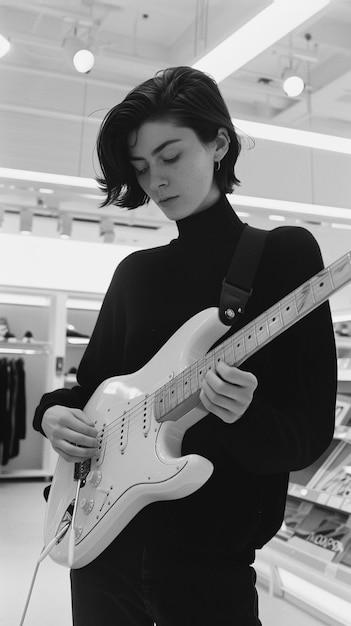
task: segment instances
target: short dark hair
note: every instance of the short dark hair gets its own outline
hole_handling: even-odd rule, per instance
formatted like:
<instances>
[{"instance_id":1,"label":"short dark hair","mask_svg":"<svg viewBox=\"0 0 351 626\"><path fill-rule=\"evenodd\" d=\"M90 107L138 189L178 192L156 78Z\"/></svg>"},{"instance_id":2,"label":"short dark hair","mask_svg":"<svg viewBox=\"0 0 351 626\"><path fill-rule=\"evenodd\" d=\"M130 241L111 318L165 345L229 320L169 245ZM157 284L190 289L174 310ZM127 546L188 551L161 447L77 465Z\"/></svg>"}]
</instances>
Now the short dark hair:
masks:
<instances>
[{"instance_id":1,"label":"short dark hair","mask_svg":"<svg viewBox=\"0 0 351 626\"><path fill-rule=\"evenodd\" d=\"M149 198L138 183L135 171L130 162L127 140L131 132L138 129L146 120L168 119L178 125L192 129L202 143L207 144L214 140L220 127L226 128L230 138L229 150L222 159L220 170L215 172L216 181L220 190L224 193L229 193L241 182L235 177L234 167L241 149L241 142L235 130L227 107L214 79L201 71L184 66L165 69L159 72L152 78L144 82L130 91L123 101L109 111L102 122L97 141L97 152L102 173L96 180L107 199L100 206L114 205L133 209L147 202Z\"/></svg>"}]
</instances>

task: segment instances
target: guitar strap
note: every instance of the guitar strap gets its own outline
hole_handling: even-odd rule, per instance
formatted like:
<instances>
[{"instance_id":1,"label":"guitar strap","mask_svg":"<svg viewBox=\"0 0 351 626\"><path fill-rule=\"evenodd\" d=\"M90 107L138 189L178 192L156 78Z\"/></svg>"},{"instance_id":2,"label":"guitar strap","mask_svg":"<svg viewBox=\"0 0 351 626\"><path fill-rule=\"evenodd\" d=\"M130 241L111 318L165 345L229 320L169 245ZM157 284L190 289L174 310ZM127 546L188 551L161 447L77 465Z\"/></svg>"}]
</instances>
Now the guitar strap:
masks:
<instances>
[{"instance_id":1,"label":"guitar strap","mask_svg":"<svg viewBox=\"0 0 351 626\"><path fill-rule=\"evenodd\" d=\"M252 286L259 264L263 250L269 231L255 228L245 224L244 228L234 254L226 276L223 281L220 300L219 313L220 320L228 326L233 326L244 312L248 300L252 293Z\"/></svg>"}]
</instances>

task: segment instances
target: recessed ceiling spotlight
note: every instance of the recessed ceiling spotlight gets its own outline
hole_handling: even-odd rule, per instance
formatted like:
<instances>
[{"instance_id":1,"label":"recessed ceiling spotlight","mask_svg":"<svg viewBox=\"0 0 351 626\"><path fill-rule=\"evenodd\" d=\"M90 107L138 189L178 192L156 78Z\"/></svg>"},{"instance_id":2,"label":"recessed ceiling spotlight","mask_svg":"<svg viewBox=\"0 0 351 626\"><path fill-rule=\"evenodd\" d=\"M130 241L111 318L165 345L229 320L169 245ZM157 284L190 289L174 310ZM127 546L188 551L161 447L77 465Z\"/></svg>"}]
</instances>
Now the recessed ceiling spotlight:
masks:
<instances>
[{"instance_id":1,"label":"recessed ceiling spotlight","mask_svg":"<svg viewBox=\"0 0 351 626\"><path fill-rule=\"evenodd\" d=\"M300 95L304 91L305 85L303 78L297 73L293 70L289 70L283 73L283 82L282 84L284 92L290 97L296 97Z\"/></svg>"},{"instance_id":2,"label":"recessed ceiling spotlight","mask_svg":"<svg viewBox=\"0 0 351 626\"><path fill-rule=\"evenodd\" d=\"M73 37L68 37L64 40L63 45L64 48L68 54L76 70L80 73L86 73L90 72L93 67L95 62L95 58L93 54L77 36L71 36Z\"/></svg>"},{"instance_id":3,"label":"recessed ceiling spotlight","mask_svg":"<svg viewBox=\"0 0 351 626\"><path fill-rule=\"evenodd\" d=\"M6 55L7 53L10 49L10 44L9 40L2 35L0 33L0 58Z\"/></svg>"}]
</instances>

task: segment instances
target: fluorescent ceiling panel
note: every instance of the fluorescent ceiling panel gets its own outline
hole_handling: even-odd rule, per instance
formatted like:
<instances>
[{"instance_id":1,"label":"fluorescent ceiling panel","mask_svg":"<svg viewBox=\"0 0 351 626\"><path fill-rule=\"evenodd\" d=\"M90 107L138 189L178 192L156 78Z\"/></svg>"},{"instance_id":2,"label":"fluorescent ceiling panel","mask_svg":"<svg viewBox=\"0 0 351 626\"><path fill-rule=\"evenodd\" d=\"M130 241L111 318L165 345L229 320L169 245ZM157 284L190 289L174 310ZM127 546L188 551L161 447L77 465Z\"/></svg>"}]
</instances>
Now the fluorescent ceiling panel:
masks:
<instances>
[{"instance_id":1,"label":"fluorescent ceiling panel","mask_svg":"<svg viewBox=\"0 0 351 626\"><path fill-rule=\"evenodd\" d=\"M351 154L351 139L303 130L273 125L238 119L232 119L234 124L239 133L243 132L256 138L262 139L295 145L347 154Z\"/></svg>"},{"instance_id":2,"label":"fluorescent ceiling panel","mask_svg":"<svg viewBox=\"0 0 351 626\"><path fill-rule=\"evenodd\" d=\"M259 13L252 19L192 65L195 68L201 70L213 76L216 81L220 82L274 44L329 4L330 0L274 0L271 4Z\"/></svg>"},{"instance_id":3,"label":"fluorescent ceiling panel","mask_svg":"<svg viewBox=\"0 0 351 626\"><path fill-rule=\"evenodd\" d=\"M0 167L0 178L4 178L24 181L45 183L77 187L97 189L98 185L94 179L72 176L50 173L24 170L20 170L9 168L4 168Z\"/></svg>"},{"instance_id":4,"label":"fluorescent ceiling panel","mask_svg":"<svg viewBox=\"0 0 351 626\"><path fill-rule=\"evenodd\" d=\"M245 196L234 193L227 196L233 206L260 208L270 210L270 211L275 210L281 213L289 213L297 215L314 215L320 217L328 217L346 220L351 220L351 210L347 208L297 202L278 199L250 196Z\"/></svg>"}]
</instances>

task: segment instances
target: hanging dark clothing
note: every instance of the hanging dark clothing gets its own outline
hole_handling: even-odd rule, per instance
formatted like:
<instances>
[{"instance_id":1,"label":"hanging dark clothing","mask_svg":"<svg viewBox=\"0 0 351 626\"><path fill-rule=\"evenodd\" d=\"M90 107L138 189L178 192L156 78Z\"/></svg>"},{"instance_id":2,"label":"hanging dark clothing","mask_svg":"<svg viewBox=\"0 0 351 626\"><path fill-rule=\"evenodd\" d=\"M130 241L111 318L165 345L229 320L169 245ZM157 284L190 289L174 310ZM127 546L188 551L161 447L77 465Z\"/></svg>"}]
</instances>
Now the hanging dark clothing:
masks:
<instances>
[{"instance_id":1,"label":"hanging dark clothing","mask_svg":"<svg viewBox=\"0 0 351 626\"><path fill-rule=\"evenodd\" d=\"M7 465L9 460L18 456L20 449L20 440L25 439L26 433L26 405L25 374L24 363L23 359L12 359L2 358L0 361L0 436L1 450L0 465Z\"/></svg>"}]
</instances>

